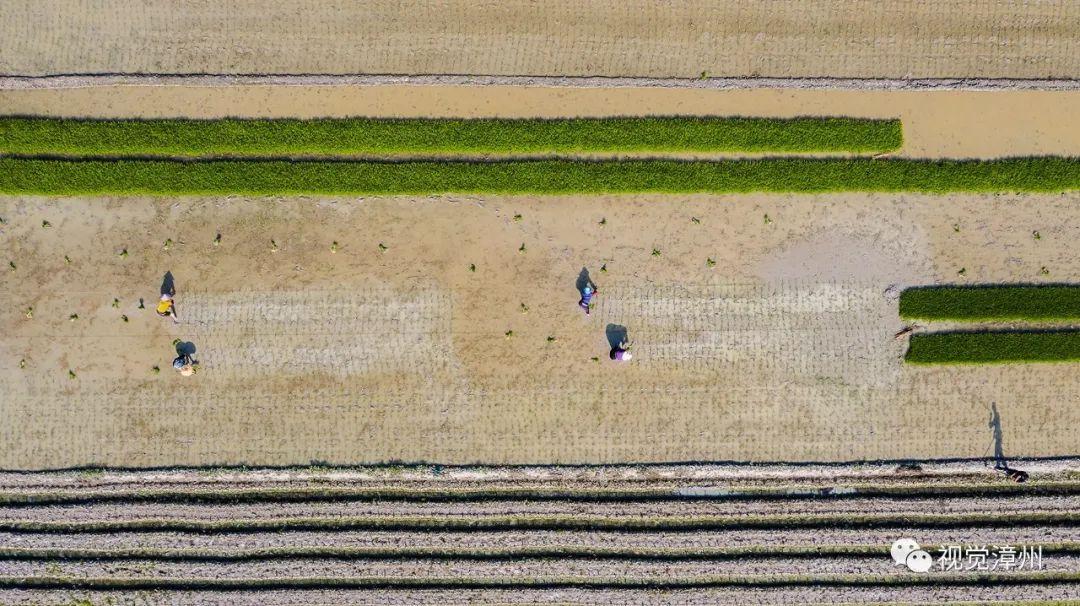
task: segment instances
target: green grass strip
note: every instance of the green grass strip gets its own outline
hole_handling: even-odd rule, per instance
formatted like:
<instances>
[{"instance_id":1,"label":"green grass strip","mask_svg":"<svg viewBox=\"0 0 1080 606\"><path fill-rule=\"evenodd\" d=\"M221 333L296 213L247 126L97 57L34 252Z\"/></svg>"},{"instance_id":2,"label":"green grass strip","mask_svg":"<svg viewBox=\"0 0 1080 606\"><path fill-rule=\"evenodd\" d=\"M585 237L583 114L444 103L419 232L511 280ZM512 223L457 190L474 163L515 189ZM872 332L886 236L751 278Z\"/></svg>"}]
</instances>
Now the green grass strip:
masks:
<instances>
[{"instance_id":1,"label":"green grass strip","mask_svg":"<svg viewBox=\"0 0 1080 606\"><path fill-rule=\"evenodd\" d=\"M1055 362L1080 361L1080 331L1072 330L1055 331L964 332L953 332L917 334L911 338L905 360L910 363L925 364L973 364L1015 362Z\"/></svg>"},{"instance_id":2,"label":"green grass strip","mask_svg":"<svg viewBox=\"0 0 1080 606\"><path fill-rule=\"evenodd\" d=\"M0 122L0 153L30 155L120 156L149 155L179 157L216 156L379 155L411 153L444 154L535 154L625 152L844 152L877 153L899 149L902 143L901 121L842 118L635 117L555 119L395 119L349 118L344 119L94 120L20 117L1 117Z\"/></svg>"},{"instance_id":3,"label":"green grass strip","mask_svg":"<svg viewBox=\"0 0 1080 606\"><path fill-rule=\"evenodd\" d=\"M0 193L19 194L74 195L86 194L157 195L239 194L258 195L309 194L348 195L469 193L476 194L587 194L653 192L661 193L810 192L868 191L887 192L1057 192L1080 189L1080 158L1037 157L984 161L951 161L796 158L718 161L636 160L608 161L540 160L485 162L439 161L368 162L362 161L182 161L0 159Z\"/></svg>"},{"instance_id":4,"label":"green grass strip","mask_svg":"<svg viewBox=\"0 0 1080 606\"><path fill-rule=\"evenodd\" d=\"M1080 286L1064 285L986 285L982 286L938 286L910 288L901 293L899 304L900 315L904 318L927 320L984 321L1002 321L1013 320L1044 321L1048 320L1067 321L1080 319Z\"/></svg>"}]
</instances>

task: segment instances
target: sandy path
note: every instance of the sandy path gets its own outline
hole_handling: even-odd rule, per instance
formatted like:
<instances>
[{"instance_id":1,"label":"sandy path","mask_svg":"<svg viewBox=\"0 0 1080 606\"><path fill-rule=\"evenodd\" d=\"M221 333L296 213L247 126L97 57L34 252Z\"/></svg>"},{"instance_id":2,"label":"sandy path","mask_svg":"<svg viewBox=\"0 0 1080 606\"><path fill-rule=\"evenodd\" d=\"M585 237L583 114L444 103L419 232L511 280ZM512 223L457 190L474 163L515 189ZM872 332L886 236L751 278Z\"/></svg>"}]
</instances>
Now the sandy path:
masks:
<instances>
[{"instance_id":1,"label":"sandy path","mask_svg":"<svg viewBox=\"0 0 1080 606\"><path fill-rule=\"evenodd\" d=\"M340 116L455 117L538 117L634 115L738 115L783 117L817 115L902 119L905 143L899 155L914 157L984 158L1026 155L1080 155L1080 112L1075 111L1079 92L1014 90L987 91L786 90L782 89L730 90L476 86L247 86L114 86L82 88L0 90L0 114L17 114L96 117L329 117Z\"/></svg>"},{"instance_id":2,"label":"sandy path","mask_svg":"<svg viewBox=\"0 0 1080 606\"><path fill-rule=\"evenodd\" d=\"M902 364L895 304L883 294L890 285L943 282L1070 281L1080 274L1073 244L1080 236L1076 196L844 196L654 196L319 199L80 199L4 198L0 253L19 267L0 276L8 304L0 308L0 383L5 391L0 466L223 464L296 464L310 461L597 462L708 460L827 460L983 457L991 446L988 401L998 402L1009 457L1074 454L1080 385L1057 365L913 369ZM182 324L176 325L136 306L140 297L152 304L166 268L176 275ZM633 364L616 368L606 358L608 324L627 327L640 355ZM185 382L170 370L173 337L195 342L204 372ZM575 281L585 266L601 289L595 312L588 318L576 307Z\"/></svg>"},{"instance_id":3,"label":"sandy path","mask_svg":"<svg viewBox=\"0 0 1080 606\"><path fill-rule=\"evenodd\" d=\"M658 3L647 0L554 0L542 3L515 0L480 6L466 0L426 0L403 6L393 1L304 3L203 0L178 6L165 0L63 0L42 5L34 0L10 0L0 5L0 73L29 75L83 73L384 74L463 74L697 77L701 74L750 77L952 77L1075 78L1080 76L1080 5L1072 1L1046 0L1018 3L983 0L908 0L886 4L864 0L746 3L723 0Z\"/></svg>"}]
</instances>

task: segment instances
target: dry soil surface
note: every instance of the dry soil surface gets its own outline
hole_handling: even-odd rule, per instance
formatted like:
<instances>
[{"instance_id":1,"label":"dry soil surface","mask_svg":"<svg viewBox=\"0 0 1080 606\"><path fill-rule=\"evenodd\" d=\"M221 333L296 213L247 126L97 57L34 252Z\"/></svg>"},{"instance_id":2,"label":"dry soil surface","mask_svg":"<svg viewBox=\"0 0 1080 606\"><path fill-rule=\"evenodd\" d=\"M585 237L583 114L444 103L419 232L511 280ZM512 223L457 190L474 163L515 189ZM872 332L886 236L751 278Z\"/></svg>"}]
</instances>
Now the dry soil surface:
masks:
<instances>
[{"instance_id":1,"label":"dry soil surface","mask_svg":"<svg viewBox=\"0 0 1080 606\"><path fill-rule=\"evenodd\" d=\"M391 0L356 2L202 0L180 4L166 0L6 0L0 8L0 75L77 74L471 74L553 76L732 77L970 78L1080 78L1080 3L1070 0L1001 1L997 0L834 0L743 2L728 0L657 2L650 0L513 0L479 3L468 0L427 0L402 4Z\"/></svg>"},{"instance_id":2,"label":"dry soil surface","mask_svg":"<svg viewBox=\"0 0 1080 606\"><path fill-rule=\"evenodd\" d=\"M0 277L0 384L4 397L0 468L35 468L93 464L136 466L390 461L549 463L705 460L834 460L986 456L991 446L990 402L999 407L1007 456L1049 456L1076 453L1080 387L1070 366L1049 364L972 367L910 367L901 362L906 343L892 336L902 326L889 287L933 283L1077 281L1080 193L1059 195L816 195L301 198L0 198L0 254L17 266ZM157 316L152 311L165 270L175 275L180 324ZM180 377L170 369L174 338L194 344L201 371L193 378ZM600 290L591 316L577 307L579 278L586 270ZM610 341L624 328L634 344L632 363L608 360Z\"/></svg>"}]
</instances>

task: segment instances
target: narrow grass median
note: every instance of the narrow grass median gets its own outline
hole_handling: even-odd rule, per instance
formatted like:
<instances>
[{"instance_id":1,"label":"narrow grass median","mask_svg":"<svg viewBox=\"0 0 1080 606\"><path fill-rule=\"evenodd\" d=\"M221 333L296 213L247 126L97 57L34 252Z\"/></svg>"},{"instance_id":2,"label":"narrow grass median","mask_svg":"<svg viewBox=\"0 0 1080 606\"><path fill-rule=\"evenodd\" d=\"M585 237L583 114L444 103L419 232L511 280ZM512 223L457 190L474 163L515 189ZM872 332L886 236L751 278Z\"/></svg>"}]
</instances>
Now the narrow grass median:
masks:
<instances>
[{"instance_id":1,"label":"narrow grass median","mask_svg":"<svg viewBox=\"0 0 1080 606\"><path fill-rule=\"evenodd\" d=\"M983 286L939 286L910 288L901 293L899 304L899 315L906 319L972 321L1071 321L1080 320L1080 286L1072 285L987 285Z\"/></svg>"},{"instance_id":2,"label":"narrow grass median","mask_svg":"<svg viewBox=\"0 0 1080 606\"><path fill-rule=\"evenodd\" d=\"M1055 331L960 332L917 334L912 337L905 358L906 362L920 364L974 364L1020 362L1057 362L1080 361L1080 331L1072 330Z\"/></svg>"},{"instance_id":3,"label":"narrow grass median","mask_svg":"<svg viewBox=\"0 0 1080 606\"><path fill-rule=\"evenodd\" d=\"M984 161L956 161L786 158L720 161L636 160L616 161L538 160L483 162L451 161L370 162L366 161L209 161L0 159L0 193L18 194L73 195L88 194L141 194L164 195L236 194L263 195L304 194L348 195L469 193L474 194L540 194L665 193L816 192L1054 192L1080 189L1080 158L1034 157Z\"/></svg>"},{"instance_id":4,"label":"narrow grass median","mask_svg":"<svg viewBox=\"0 0 1080 606\"><path fill-rule=\"evenodd\" d=\"M88 120L22 117L0 117L0 153L25 155L198 157L203 156L252 156L432 154L531 154L633 152L698 152L879 153L898 149L902 143L902 128L899 120L806 117L787 119L727 117L628 117L556 119L388 119L357 118L302 120L295 119L147 120Z\"/></svg>"}]
</instances>

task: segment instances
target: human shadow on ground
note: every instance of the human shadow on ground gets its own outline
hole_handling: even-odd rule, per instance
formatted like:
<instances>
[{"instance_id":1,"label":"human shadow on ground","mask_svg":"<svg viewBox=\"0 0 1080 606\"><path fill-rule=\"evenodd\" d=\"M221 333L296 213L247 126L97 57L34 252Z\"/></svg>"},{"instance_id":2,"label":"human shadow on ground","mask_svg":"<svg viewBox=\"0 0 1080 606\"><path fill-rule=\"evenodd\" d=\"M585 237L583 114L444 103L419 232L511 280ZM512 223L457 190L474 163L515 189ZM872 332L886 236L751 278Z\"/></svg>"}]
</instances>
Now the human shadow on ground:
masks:
<instances>
[{"instance_id":1,"label":"human shadow on ground","mask_svg":"<svg viewBox=\"0 0 1080 606\"><path fill-rule=\"evenodd\" d=\"M192 356L196 353L197 349L194 343L190 342L186 342L178 339L174 341L175 348L178 356Z\"/></svg>"},{"instance_id":2,"label":"human shadow on ground","mask_svg":"<svg viewBox=\"0 0 1080 606\"><path fill-rule=\"evenodd\" d=\"M996 406L996 402L991 402L991 416L988 426L992 429L995 468L1005 473L1006 477L1011 480L1018 483L1022 483L1027 481L1029 475L1027 472L1010 467L1004 453L1003 442L1003 432L1001 424L1001 418Z\"/></svg>"},{"instance_id":3,"label":"human shadow on ground","mask_svg":"<svg viewBox=\"0 0 1080 606\"><path fill-rule=\"evenodd\" d=\"M579 294L583 294L585 286L591 286L595 292L596 286L592 281L587 267L583 267L576 281L576 288Z\"/></svg>"},{"instance_id":4,"label":"human shadow on ground","mask_svg":"<svg viewBox=\"0 0 1080 606\"><path fill-rule=\"evenodd\" d=\"M160 290L161 295L175 296L175 291L174 278L170 271L167 271L164 275Z\"/></svg>"},{"instance_id":5,"label":"human shadow on ground","mask_svg":"<svg viewBox=\"0 0 1080 606\"><path fill-rule=\"evenodd\" d=\"M614 324L608 324L605 330L610 349L614 350L627 341L627 330L625 326Z\"/></svg>"}]
</instances>

